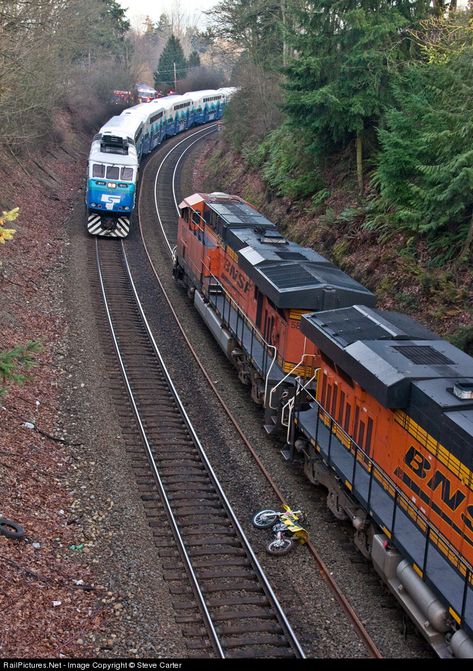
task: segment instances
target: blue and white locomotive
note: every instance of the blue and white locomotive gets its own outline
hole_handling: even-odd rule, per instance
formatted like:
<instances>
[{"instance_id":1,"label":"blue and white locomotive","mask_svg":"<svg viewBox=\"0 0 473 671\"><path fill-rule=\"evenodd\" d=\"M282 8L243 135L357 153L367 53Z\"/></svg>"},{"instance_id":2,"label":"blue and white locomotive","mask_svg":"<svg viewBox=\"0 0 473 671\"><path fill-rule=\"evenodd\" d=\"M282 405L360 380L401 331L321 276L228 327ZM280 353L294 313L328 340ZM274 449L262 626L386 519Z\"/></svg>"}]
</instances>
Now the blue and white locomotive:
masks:
<instances>
[{"instance_id":1,"label":"blue and white locomotive","mask_svg":"<svg viewBox=\"0 0 473 671\"><path fill-rule=\"evenodd\" d=\"M167 137L173 136L191 127L221 118L226 104L236 89L229 87L223 89L192 92L181 95L173 95L138 104L123 111L120 116L114 116L103 126L94 138L88 160L86 199L88 221L87 226L89 234L111 237L122 238L128 236L135 200L139 163L142 157L152 151Z\"/></svg>"},{"instance_id":2,"label":"blue and white locomotive","mask_svg":"<svg viewBox=\"0 0 473 671\"><path fill-rule=\"evenodd\" d=\"M130 226L130 216L135 204L136 183L139 164L139 157L137 146L141 147L142 128L138 118L116 116L109 120L94 138L89 156L86 195L86 203L88 211L88 230L90 234L114 237L127 237Z\"/></svg>"}]
</instances>

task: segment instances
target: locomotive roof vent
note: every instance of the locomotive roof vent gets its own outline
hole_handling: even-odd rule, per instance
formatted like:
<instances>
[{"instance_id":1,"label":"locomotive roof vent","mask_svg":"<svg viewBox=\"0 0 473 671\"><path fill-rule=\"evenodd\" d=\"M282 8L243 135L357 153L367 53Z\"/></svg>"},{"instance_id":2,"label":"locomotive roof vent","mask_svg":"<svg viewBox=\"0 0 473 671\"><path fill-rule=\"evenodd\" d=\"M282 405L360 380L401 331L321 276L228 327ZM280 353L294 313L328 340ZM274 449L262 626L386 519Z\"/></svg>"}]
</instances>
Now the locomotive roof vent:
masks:
<instances>
[{"instance_id":1,"label":"locomotive roof vent","mask_svg":"<svg viewBox=\"0 0 473 671\"><path fill-rule=\"evenodd\" d=\"M107 134L103 134L101 138L101 152L107 153L128 154L128 150L129 144L127 139L117 136Z\"/></svg>"},{"instance_id":2,"label":"locomotive roof vent","mask_svg":"<svg viewBox=\"0 0 473 671\"><path fill-rule=\"evenodd\" d=\"M262 236L260 240L262 243L279 244L288 244L288 242L277 230L271 229L267 229L264 227L255 227L255 232L261 233Z\"/></svg>"},{"instance_id":3,"label":"locomotive roof vent","mask_svg":"<svg viewBox=\"0 0 473 671\"><path fill-rule=\"evenodd\" d=\"M453 388L453 394L458 398L464 400L473 400L473 382L456 382Z\"/></svg>"},{"instance_id":4,"label":"locomotive roof vent","mask_svg":"<svg viewBox=\"0 0 473 671\"><path fill-rule=\"evenodd\" d=\"M214 198L230 198L229 194L222 192L213 192L209 194L209 195Z\"/></svg>"}]
</instances>

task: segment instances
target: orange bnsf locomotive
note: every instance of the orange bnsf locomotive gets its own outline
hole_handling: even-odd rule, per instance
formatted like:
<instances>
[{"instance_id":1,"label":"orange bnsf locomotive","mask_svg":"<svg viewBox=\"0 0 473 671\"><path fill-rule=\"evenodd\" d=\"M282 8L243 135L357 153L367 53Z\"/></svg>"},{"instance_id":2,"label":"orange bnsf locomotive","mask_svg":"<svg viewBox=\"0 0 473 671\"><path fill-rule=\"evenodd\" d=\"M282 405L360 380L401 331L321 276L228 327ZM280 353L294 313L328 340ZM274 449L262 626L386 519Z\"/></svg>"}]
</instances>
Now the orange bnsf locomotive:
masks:
<instances>
[{"instance_id":1,"label":"orange bnsf locomotive","mask_svg":"<svg viewBox=\"0 0 473 671\"><path fill-rule=\"evenodd\" d=\"M251 385L252 395L257 403L264 404L271 389L279 382L278 393L288 390L289 380L296 373L313 366L314 347L310 348L299 328L301 315L306 312L348 306L356 303L374 305L375 298L373 294L314 251L290 242L281 236L276 227L241 198L218 193L193 195L181 202L174 275L191 289L196 307L210 328L225 353L237 366L241 381ZM273 406L278 401L272 397Z\"/></svg>"},{"instance_id":2,"label":"orange bnsf locomotive","mask_svg":"<svg viewBox=\"0 0 473 671\"><path fill-rule=\"evenodd\" d=\"M174 275L192 291L195 306L245 383L251 385L253 399L264 406L267 431L286 435L285 458L303 458L305 473L314 484L321 484L328 489L327 505L337 518L351 520L355 530L355 543L362 553L373 561L375 568L440 657L473 657L473 359L405 315L374 309L375 296L317 253L287 241L267 219L239 197L216 193L192 195L181 203Z\"/></svg>"}]
</instances>

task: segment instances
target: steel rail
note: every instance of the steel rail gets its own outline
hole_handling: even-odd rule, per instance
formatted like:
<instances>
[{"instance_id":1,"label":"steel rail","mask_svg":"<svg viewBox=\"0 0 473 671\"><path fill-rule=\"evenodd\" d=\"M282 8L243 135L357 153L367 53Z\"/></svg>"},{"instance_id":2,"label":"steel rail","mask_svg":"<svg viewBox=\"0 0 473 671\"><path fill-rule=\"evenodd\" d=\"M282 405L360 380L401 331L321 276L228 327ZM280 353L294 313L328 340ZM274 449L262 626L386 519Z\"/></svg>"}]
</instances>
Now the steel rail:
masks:
<instances>
[{"instance_id":1,"label":"steel rail","mask_svg":"<svg viewBox=\"0 0 473 671\"><path fill-rule=\"evenodd\" d=\"M100 263L99 244L97 238L96 243L96 255L99 278L101 289L108 321L120 367L127 390L140 431L156 481L177 541L201 607L210 630L213 642L221 658L225 657L219 638L209 612L198 581L181 535L155 460L150 445L131 386L116 335L110 311ZM180 400L170 378L159 351L153 339L153 345L160 361L168 383L180 405ZM136 298L136 290L130 275L129 275L133 290ZM142 314L141 304L137 301ZM125 257L126 264L129 272L128 263ZM147 330L149 328L146 321ZM121 243L123 250L123 241Z\"/></svg>"},{"instance_id":2,"label":"steel rail","mask_svg":"<svg viewBox=\"0 0 473 671\"><path fill-rule=\"evenodd\" d=\"M222 500L232 522L236 528L246 551L250 557L258 577L261 581L281 623L286 630L290 642L299 657L305 659L305 654L271 586L227 497L209 460L200 440L188 415L165 364L150 327L136 289L123 242L121 240L128 275L134 296L149 337L176 402L194 442L210 475L214 485ZM202 605L209 618L211 617L205 604L205 598L198 587L199 598L202 598ZM164 494L170 513L174 519L168 499ZM191 571L191 558L186 553ZM192 573L196 580L195 573Z\"/></svg>"},{"instance_id":3,"label":"steel rail","mask_svg":"<svg viewBox=\"0 0 473 671\"><path fill-rule=\"evenodd\" d=\"M141 210L139 205L139 226L144 249L156 278L172 312L178 326L196 362L213 392L250 453L282 505L287 505L287 501L241 428L237 420L208 374L196 351L188 337L183 327L168 295L160 279L147 246L141 223L142 218L140 214ZM366 629L358 615L331 574L328 568L310 539L306 544L309 551L315 560L323 577L330 587L341 606L350 619L357 633L364 643L373 658L382 659L382 654ZM163 226L160 226L172 259L173 254ZM175 205L178 211L175 193L175 172L174 170L172 187ZM156 197L157 178L155 184L155 205L159 219L161 220ZM188 147L182 151L184 155L192 147ZM158 169L160 171L166 156Z\"/></svg>"},{"instance_id":4,"label":"steel rail","mask_svg":"<svg viewBox=\"0 0 473 671\"><path fill-rule=\"evenodd\" d=\"M273 617L278 622L287 644L287 648L295 657L305 658L304 652L245 534L222 488L183 405L152 333L137 291L126 252L125 242L120 240L120 247L127 279L145 331L161 370L166 384L174 400L175 405L188 432L192 444L199 454L210 482L219 498L222 509L226 511L227 518L232 524L235 535L239 540L268 603ZM155 479L176 540L202 614L210 635L210 640L221 658L225 658L225 644L221 641L197 575L190 555L166 491L166 486L159 471L159 466L153 454L152 444L147 432L133 388L127 369L126 361L122 353L112 313L102 270L99 247L100 243L97 237L96 242L96 261L100 286L108 322L120 368L128 395Z\"/></svg>"},{"instance_id":5,"label":"steel rail","mask_svg":"<svg viewBox=\"0 0 473 671\"><path fill-rule=\"evenodd\" d=\"M189 139L189 137L193 137L197 135L201 136L197 139L200 139L216 131L217 124L212 124L204 129L199 129L198 131L183 139L171 148L165 155L160 164L156 173L154 184L154 198L156 211L158 219L163 235L171 256L173 255L173 251L166 235L160 214L157 199L157 184L160 172L164 164L168 158L178 147ZM191 146L196 142L199 140L195 140ZM176 206L177 208L177 204L175 200ZM146 167L144 171L146 171Z\"/></svg>"}]
</instances>

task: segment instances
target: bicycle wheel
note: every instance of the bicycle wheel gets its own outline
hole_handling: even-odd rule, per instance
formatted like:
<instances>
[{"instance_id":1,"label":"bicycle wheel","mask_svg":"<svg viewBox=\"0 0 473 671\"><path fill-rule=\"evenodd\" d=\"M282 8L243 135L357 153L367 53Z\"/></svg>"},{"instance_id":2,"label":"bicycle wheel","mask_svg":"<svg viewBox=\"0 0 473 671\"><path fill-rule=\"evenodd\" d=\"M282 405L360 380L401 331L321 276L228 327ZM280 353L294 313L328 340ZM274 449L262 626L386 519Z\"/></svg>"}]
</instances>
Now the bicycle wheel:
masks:
<instances>
[{"instance_id":1,"label":"bicycle wheel","mask_svg":"<svg viewBox=\"0 0 473 671\"><path fill-rule=\"evenodd\" d=\"M265 529L270 527L275 524L278 519L278 514L276 511L267 509L269 510L262 510L258 512L253 516L252 521L253 525L257 528L261 529Z\"/></svg>"},{"instance_id":2,"label":"bicycle wheel","mask_svg":"<svg viewBox=\"0 0 473 671\"><path fill-rule=\"evenodd\" d=\"M283 538L274 540L269 543L267 547L267 552L272 555L284 555L288 553L292 549L293 543L291 539L283 537Z\"/></svg>"}]
</instances>

